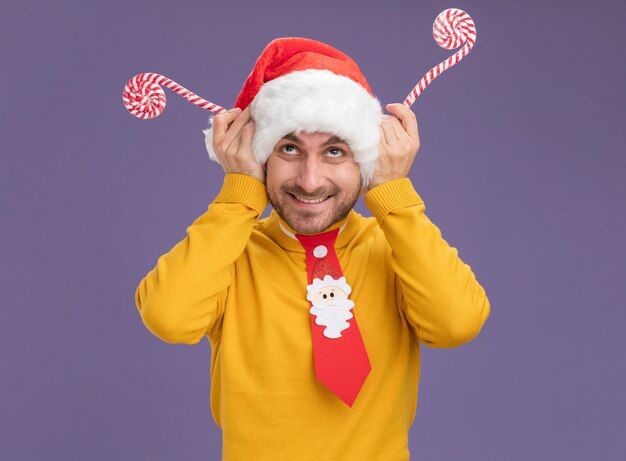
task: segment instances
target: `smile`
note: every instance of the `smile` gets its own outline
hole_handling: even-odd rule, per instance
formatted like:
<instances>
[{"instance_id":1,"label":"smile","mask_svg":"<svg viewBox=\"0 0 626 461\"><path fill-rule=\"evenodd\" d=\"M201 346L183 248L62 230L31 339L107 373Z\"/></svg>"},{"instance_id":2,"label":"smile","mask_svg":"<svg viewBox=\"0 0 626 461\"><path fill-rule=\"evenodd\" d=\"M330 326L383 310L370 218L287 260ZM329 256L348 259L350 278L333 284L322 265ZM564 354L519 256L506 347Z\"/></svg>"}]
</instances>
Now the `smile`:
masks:
<instances>
[{"instance_id":1,"label":"smile","mask_svg":"<svg viewBox=\"0 0 626 461\"><path fill-rule=\"evenodd\" d=\"M293 194L288 194L297 200L298 201L307 204L316 204L324 202L326 200L332 196L327 196L314 199L309 199L301 197L298 196Z\"/></svg>"}]
</instances>

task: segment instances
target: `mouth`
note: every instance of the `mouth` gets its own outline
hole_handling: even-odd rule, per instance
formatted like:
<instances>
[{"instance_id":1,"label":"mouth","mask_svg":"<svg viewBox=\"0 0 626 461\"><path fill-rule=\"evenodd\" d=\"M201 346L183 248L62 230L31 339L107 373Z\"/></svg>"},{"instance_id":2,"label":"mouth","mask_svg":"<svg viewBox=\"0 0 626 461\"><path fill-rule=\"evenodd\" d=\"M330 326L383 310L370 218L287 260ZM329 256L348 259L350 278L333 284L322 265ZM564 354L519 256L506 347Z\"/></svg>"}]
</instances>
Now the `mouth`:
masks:
<instances>
[{"instance_id":1,"label":"mouth","mask_svg":"<svg viewBox=\"0 0 626 461\"><path fill-rule=\"evenodd\" d=\"M290 193L287 194L295 201L301 204L306 205L316 205L320 204L334 196L332 195L327 195L319 197L304 197Z\"/></svg>"}]
</instances>

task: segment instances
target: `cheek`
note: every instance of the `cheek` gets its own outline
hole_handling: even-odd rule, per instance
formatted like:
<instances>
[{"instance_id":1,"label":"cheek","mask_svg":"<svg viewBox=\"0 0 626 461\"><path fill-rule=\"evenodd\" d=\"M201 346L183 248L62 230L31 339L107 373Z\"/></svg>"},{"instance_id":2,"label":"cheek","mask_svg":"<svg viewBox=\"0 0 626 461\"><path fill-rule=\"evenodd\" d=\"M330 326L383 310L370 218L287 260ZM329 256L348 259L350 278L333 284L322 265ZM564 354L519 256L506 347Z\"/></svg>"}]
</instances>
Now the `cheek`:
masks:
<instances>
[{"instance_id":1,"label":"cheek","mask_svg":"<svg viewBox=\"0 0 626 461\"><path fill-rule=\"evenodd\" d=\"M348 191L356 190L360 190L361 186L361 174L360 170L359 165L355 163L353 163L346 165L342 165L342 167L335 176L335 180L336 184L341 186L344 190Z\"/></svg>"},{"instance_id":2,"label":"cheek","mask_svg":"<svg viewBox=\"0 0 626 461\"><path fill-rule=\"evenodd\" d=\"M275 159L271 154L266 163L266 185L267 189L275 187L273 186L278 183L279 179L277 175L278 170L275 165Z\"/></svg>"},{"instance_id":3,"label":"cheek","mask_svg":"<svg viewBox=\"0 0 626 461\"><path fill-rule=\"evenodd\" d=\"M268 195L274 206L280 198L280 189L285 180L282 174L282 170L278 167L277 163L269 159L266 165L266 176L265 180L266 188Z\"/></svg>"},{"instance_id":4,"label":"cheek","mask_svg":"<svg viewBox=\"0 0 626 461\"><path fill-rule=\"evenodd\" d=\"M266 163L266 188L274 190L279 190L282 185L287 182L293 174L290 170L294 167L288 162L283 161L279 158L271 154Z\"/></svg>"}]
</instances>

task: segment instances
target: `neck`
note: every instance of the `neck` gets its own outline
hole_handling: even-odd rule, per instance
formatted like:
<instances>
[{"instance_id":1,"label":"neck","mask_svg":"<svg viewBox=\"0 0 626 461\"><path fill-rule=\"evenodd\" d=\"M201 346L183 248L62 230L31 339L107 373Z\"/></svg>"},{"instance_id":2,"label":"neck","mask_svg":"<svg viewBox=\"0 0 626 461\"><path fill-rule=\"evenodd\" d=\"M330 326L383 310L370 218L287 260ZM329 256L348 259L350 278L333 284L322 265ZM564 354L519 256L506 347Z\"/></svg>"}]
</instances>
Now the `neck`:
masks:
<instances>
[{"instance_id":1,"label":"neck","mask_svg":"<svg viewBox=\"0 0 626 461\"><path fill-rule=\"evenodd\" d=\"M273 210L268 218L261 225L262 229L270 238L284 249L289 251L300 252L304 252L304 249L296 237L299 233L279 217L277 213ZM359 214L352 210L347 217L325 229L322 234L337 229L341 229L337 236L335 248L340 248L348 244L360 227L360 223L362 218Z\"/></svg>"}]
</instances>

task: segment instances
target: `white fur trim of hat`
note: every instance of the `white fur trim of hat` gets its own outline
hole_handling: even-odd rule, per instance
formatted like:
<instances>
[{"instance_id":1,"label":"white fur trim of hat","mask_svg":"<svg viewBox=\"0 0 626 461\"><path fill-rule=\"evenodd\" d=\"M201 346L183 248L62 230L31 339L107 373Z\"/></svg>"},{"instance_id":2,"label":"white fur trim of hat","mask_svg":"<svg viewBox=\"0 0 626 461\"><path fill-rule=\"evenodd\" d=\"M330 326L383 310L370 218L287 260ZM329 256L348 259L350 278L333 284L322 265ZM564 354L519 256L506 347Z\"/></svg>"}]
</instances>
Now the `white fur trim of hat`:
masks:
<instances>
[{"instance_id":1,"label":"white fur trim of hat","mask_svg":"<svg viewBox=\"0 0 626 461\"><path fill-rule=\"evenodd\" d=\"M350 78L322 69L307 69L286 74L263 84L251 104L251 114L256 126L252 144L253 156L261 163L265 163L278 141L288 134L323 132L335 135L342 139L348 144L360 166L363 185L368 184L373 174L379 151L378 147L380 136L379 128L382 117L382 109L379 101L360 85ZM213 148L212 126L204 131L206 148L212 160L218 161Z\"/></svg>"}]
</instances>

